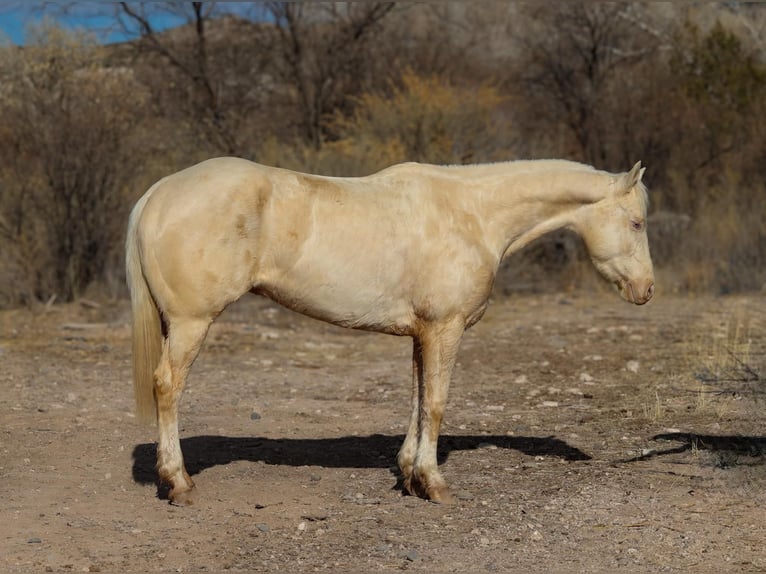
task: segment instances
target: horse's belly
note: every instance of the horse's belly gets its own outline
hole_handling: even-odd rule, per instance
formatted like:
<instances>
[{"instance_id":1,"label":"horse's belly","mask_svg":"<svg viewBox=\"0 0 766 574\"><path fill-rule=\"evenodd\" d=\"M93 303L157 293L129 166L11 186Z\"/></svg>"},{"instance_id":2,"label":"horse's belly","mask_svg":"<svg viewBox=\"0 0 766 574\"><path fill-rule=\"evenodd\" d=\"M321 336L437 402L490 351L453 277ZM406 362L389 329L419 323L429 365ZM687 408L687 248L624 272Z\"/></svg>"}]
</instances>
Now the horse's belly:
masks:
<instances>
[{"instance_id":1,"label":"horse's belly","mask_svg":"<svg viewBox=\"0 0 766 574\"><path fill-rule=\"evenodd\" d=\"M388 291L373 282L365 284L351 280L343 282L331 281L318 281L298 276L283 277L279 280L258 285L254 290L269 297L287 308L317 319L345 327L402 335L412 334L414 314L411 303L404 298L396 296L394 288Z\"/></svg>"}]
</instances>

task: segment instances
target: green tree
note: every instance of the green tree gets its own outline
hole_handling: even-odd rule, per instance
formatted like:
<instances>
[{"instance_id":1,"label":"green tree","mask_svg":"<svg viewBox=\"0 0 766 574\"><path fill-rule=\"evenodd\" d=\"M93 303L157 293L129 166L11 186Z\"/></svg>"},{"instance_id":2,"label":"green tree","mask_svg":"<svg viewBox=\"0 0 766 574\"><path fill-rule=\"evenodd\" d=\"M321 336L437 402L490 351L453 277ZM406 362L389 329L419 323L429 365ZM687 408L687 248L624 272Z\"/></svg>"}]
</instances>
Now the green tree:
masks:
<instances>
[{"instance_id":1,"label":"green tree","mask_svg":"<svg viewBox=\"0 0 766 574\"><path fill-rule=\"evenodd\" d=\"M694 170L714 164L727 155L742 150L751 139L752 116L758 103L766 96L766 70L751 51L747 50L738 36L717 21L708 33L703 35L697 27L688 23L675 47L670 66L679 79L680 88L691 116L686 129L697 131L696 136L702 144L697 160L689 166Z\"/></svg>"}]
</instances>

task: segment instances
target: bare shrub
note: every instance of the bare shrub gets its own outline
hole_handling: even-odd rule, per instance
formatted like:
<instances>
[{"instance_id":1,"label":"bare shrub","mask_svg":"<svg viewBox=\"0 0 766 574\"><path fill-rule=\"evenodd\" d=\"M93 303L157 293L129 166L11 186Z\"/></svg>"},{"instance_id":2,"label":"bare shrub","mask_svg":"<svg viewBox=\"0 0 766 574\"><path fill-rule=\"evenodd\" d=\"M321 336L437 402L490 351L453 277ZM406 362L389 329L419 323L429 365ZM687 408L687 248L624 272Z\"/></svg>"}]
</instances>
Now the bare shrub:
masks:
<instances>
[{"instance_id":1,"label":"bare shrub","mask_svg":"<svg viewBox=\"0 0 766 574\"><path fill-rule=\"evenodd\" d=\"M329 124L338 139L326 145L317 157L316 168L328 173L355 175L369 173L398 162L409 161L443 164L456 164L485 161L498 158L503 153L504 123L496 115L496 109L502 99L496 89L490 86L468 87L457 86L438 77L422 77L407 71L399 81L390 85L388 91L363 94L356 99L354 112L349 116L335 115Z\"/></svg>"},{"instance_id":2,"label":"bare shrub","mask_svg":"<svg viewBox=\"0 0 766 574\"><path fill-rule=\"evenodd\" d=\"M4 239L4 259L9 262L0 272L17 281L2 281L3 297L7 303L23 303L58 296L60 300L70 300L79 295L93 282L102 278L109 255L119 248L128 207L122 191L132 172L131 138L136 121L135 112L145 95L127 68L107 69L100 66L98 48L82 35L69 33L48 25L35 31L33 42L23 48L3 50L0 66L3 82L2 115L5 127L0 138L0 175L4 189L0 202L0 233Z\"/></svg>"}]
</instances>

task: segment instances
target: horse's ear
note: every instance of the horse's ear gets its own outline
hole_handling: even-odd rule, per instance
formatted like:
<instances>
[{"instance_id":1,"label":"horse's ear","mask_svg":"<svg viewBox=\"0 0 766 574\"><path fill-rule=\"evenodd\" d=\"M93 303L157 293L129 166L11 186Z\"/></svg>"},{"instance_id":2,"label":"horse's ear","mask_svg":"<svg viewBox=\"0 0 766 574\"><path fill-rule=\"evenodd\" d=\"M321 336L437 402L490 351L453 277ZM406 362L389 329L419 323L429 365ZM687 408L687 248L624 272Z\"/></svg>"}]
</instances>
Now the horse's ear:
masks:
<instances>
[{"instance_id":1,"label":"horse's ear","mask_svg":"<svg viewBox=\"0 0 766 574\"><path fill-rule=\"evenodd\" d=\"M646 168L640 166L642 162L638 161L629 172L621 176L619 182L619 188L625 191L629 191L641 181Z\"/></svg>"}]
</instances>

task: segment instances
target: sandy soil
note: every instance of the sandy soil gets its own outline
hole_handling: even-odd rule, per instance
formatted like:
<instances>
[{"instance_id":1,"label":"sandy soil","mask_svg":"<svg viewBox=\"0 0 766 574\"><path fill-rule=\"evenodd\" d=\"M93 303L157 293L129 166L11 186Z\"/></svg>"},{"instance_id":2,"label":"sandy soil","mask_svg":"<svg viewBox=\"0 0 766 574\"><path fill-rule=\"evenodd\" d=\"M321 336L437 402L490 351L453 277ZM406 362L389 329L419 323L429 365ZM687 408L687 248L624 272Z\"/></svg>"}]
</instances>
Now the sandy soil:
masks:
<instances>
[{"instance_id":1,"label":"sandy soil","mask_svg":"<svg viewBox=\"0 0 766 574\"><path fill-rule=\"evenodd\" d=\"M571 294L564 296L517 296L495 300L483 320L464 337L440 444L440 465L459 503L445 507L402 495L394 465L409 410L410 339L344 330L301 317L253 296L230 308L214 326L194 368L181 407L182 447L200 493L198 505L187 509L169 505L154 480L155 429L138 426L133 417L127 304L74 305L0 312L0 571L406 570L457 571L551 570L766 571L766 410L766 297L688 298L660 295L645 308L631 307L613 294Z\"/></svg>"}]
</instances>

